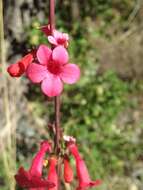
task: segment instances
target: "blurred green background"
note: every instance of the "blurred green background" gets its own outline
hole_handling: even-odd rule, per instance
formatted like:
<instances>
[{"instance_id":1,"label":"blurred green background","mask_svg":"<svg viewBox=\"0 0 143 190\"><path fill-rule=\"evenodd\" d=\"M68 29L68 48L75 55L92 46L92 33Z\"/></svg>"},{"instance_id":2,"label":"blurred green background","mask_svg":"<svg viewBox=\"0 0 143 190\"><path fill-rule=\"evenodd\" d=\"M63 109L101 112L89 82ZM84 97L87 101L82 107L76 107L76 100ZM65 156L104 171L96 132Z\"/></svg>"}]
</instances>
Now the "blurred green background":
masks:
<instances>
[{"instance_id":1,"label":"blurred green background","mask_svg":"<svg viewBox=\"0 0 143 190\"><path fill-rule=\"evenodd\" d=\"M143 190L143 123L143 101L142 97L143 93L143 29L142 31L143 23L143 4L142 0L65 0L57 0L56 9L56 25L59 30L70 33L70 42L69 49L71 62L79 64L81 69L81 80L75 85L65 85L63 95L62 93L61 118L62 126L66 134L76 137L81 152L87 163L92 179L101 178L104 183L96 189L108 190ZM48 132L47 123L53 119L53 102L42 95L39 86L35 86L24 78L18 79L18 81L14 91L21 91L17 94L16 107L16 113L19 112L19 116L17 120L17 168L22 164L28 168L31 159L37 148L39 140L49 138ZM15 2L15 6L11 1L4 1L5 29L5 33L8 49L7 59L9 63L13 62L24 53L29 49L42 43L48 44L46 37L36 27L48 23L48 1L32 1L23 1ZM3 162L1 160L0 181L0 190L9 190L6 170L2 168ZM11 17L11 15L17 13L7 13L8 10L17 10L19 17ZM14 23L17 18L16 26L10 23L10 16ZM9 79L13 85L17 79Z\"/></svg>"}]
</instances>

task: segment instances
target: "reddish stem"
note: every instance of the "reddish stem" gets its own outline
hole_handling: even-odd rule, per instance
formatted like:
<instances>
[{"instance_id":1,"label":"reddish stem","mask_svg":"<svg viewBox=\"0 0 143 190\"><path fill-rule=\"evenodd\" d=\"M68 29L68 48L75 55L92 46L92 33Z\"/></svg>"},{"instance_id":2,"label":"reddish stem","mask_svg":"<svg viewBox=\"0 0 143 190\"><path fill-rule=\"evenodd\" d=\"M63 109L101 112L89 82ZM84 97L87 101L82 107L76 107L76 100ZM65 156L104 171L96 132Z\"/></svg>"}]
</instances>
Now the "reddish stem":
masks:
<instances>
[{"instance_id":1,"label":"reddish stem","mask_svg":"<svg viewBox=\"0 0 143 190\"><path fill-rule=\"evenodd\" d=\"M55 104L55 129L56 133L55 144L55 150L58 155L60 151L60 96L58 96L54 98L56 99L54 100Z\"/></svg>"},{"instance_id":2,"label":"reddish stem","mask_svg":"<svg viewBox=\"0 0 143 190\"><path fill-rule=\"evenodd\" d=\"M58 158L59 158L60 148L60 140L61 136L60 123L60 96L56 96L58 97L55 97L54 101L55 107L55 141L54 139L55 152ZM53 34L53 30L55 29L55 0L50 0L50 10L49 19L51 34ZM58 190L60 190L60 177L61 163L60 159L58 159L57 170L59 180L58 181Z\"/></svg>"},{"instance_id":3,"label":"reddish stem","mask_svg":"<svg viewBox=\"0 0 143 190\"><path fill-rule=\"evenodd\" d=\"M51 34L53 34L53 30L55 29L55 0L50 0L50 8L49 21L50 26Z\"/></svg>"},{"instance_id":4,"label":"reddish stem","mask_svg":"<svg viewBox=\"0 0 143 190\"><path fill-rule=\"evenodd\" d=\"M54 104L55 102L55 132L56 130L55 139L55 150L57 154L59 153L60 145L60 97L58 96L59 97L55 97ZM55 29L55 0L50 0L50 10L49 19L51 34L53 34L53 30Z\"/></svg>"}]
</instances>

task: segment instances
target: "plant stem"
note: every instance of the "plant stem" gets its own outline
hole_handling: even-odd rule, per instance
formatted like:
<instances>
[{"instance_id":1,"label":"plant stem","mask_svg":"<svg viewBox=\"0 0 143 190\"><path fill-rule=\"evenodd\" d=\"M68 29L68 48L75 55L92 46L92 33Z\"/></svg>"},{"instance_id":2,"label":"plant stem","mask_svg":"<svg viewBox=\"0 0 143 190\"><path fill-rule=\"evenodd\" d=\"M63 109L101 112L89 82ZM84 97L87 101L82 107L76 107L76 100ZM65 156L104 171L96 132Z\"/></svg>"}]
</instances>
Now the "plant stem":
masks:
<instances>
[{"instance_id":1,"label":"plant stem","mask_svg":"<svg viewBox=\"0 0 143 190\"><path fill-rule=\"evenodd\" d=\"M60 96L56 96L54 99L55 116L55 138L54 140L55 152L58 158L57 172L59 180L58 181L58 190L60 190L60 175L61 165L61 161L59 156L60 152L61 131L60 126ZM50 10L49 19L51 34L53 34L53 30L55 29L55 0L50 0Z\"/></svg>"},{"instance_id":2,"label":"plant stem","mask_svg":"<svg viewBox=\"0 0 143 190\"><path fill-rule=\"evenodd\" d=\"M54 101L55 105L55 129L56 133L55 144L56 142L55 147L56 153L59 154L60 148L60 96L56 96L58 97L55 97Z\"/></svg>"},{"instance_id":3,"label":"plant stem","mask_svg":"<svg viewBox=\"0 0 143 190\"><path fill-rule=\"evenodd\" d=\"M57 98L56 96L54 100L55 108L55 132L56 130L55 139L55 151L57 155L59 153L60 143L60 98L58 95ZM53 30L55 29L55 0L50 0L50 10L49 19L51 34L53 34Z\"/></svg>"},{"instance_id":4,"label":"plant stem","mask_svg":"<svg viewBox=\"0 0 143 190\"><path fill-rule=\"evenodd\" d=\"M50 26L51 34L53 34L53 31L55 27L55 0L50 0L50 9L49 20Z\"/></svg>"}]
</instances>

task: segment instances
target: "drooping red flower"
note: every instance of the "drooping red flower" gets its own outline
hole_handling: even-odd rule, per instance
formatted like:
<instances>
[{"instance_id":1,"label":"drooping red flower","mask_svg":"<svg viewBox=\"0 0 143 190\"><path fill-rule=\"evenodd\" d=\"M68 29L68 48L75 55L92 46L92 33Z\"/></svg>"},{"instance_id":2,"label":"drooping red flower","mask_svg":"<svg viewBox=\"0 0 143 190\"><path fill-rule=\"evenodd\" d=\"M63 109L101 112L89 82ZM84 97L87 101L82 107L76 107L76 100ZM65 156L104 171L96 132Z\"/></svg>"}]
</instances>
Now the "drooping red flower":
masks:
<instances>
[{"instance_id":1,"label":"drooping red flower","mask_svg":"<svg viewBox=\"0 0 143 190\"><path fill-rule=\"evenodd\" d=\"M35 51L33 51L29 53L23 57L17 62L15 64L11 64L7 69L7 72L13 77L19 77L24 74L29 64L32 63L33 59L34 61Z\"/></svg>"},{"instance_id":2,"label":"drooping red flower","mask_svg":"<svg viewBox=\"0 0 143 190\"><path fill-rule=\"evenodd\" d=\"M42 176L43 160L46 152L50 152L51 150L51 145L47 142L49 141L42 141L40 149L34 158L32 162L32 164L29 170L27 171L22 167L19 168L18 172L19 173L15 175L15 178L17 182L21 187L30 189L33 188L32 190L37 190L37 188L41 188L46 187L51 188L49 187L54 187L54 183L48 180L42 179Z\"/></svg>"},{"instance_id":3,"label":"drooping red flower","mask_svg":"<svg viewBox=\"0 0 143 190\"><path fill-rule=\"evenodd\" d=\"M19 62L16 63L11 65L7 68L7 72L13 77L19 77L24 73L23 69L21 69Z\"/></svg>"},{"instance_id":4,"label":"drooping red flower","mask_svg":"<svg viewBox=\"0 0 143 190\"><path fill-rule=\"evenodd\" d=\"M47 179L55 184L55 186L51 188L47 189L50 190L58 190L58 177L56 169L57 163L57 158L55 157L51 157L49 160L49 167L48 178Z\"/></svg>"},{"instance_id":5,"label":"drooping red flower","mask_svg":"<svg viewBox=\"0 0 143 190\"><path fill-rule=\"evenodd\" d=\"M69 159L66 155L64 158L64 179L66 183L71 183L73 180L73 171L70 164Z\"/></svg>"},{"instance_id":6,"label":"drooping red flower","mask_svg":"<svg viewBox=\"0 0 143 190\"><path fill-rule=\"evenodd\" d=\"M49 49L46 45L40 45L37 51L37 58L39 62L40 63L31 63L28 67L26 72L29 79L34 83L40 83L41 81L41 86L42 92L46 95L50 97L57 96L62 92L63 88L63 82L70 84L76 83L80 76L80 70L78 66L74 64L68 63L68 53L64 47L63 46L59 46L53 49L54 50Z\"/></svg>"},{"instance_id":7,"label":"drooping red flower","mask_svg":"<svg viewBox=\"0 0 143 190\"><path fill-rule=\"evenodd\" d=\"M68 47L69 41L69 35L67 33L63 33L59 31L54 29L53 32L53 34L51 34L50 27L50 25L46 25L44 26L43 26L40 28L43 33L48 37L48 41L53 45L56 46L61 45L65 47L66 48Z\"/></svg>"},{"instance_id":8,"label":"drooping red flower","mask_svg":"<svg viewBox=\"0 0 143 190\"><path fill-rule=\"evenodd\" d=\"M76 167L77 175L79 183L79 185L77 189L78 190L84 190L90 187L95 187L101 184L101 180L97 180L93 181L91 180L89 175L88 170L84 161L81 157L80 155L76 144L72 142L73 143L69 143L68 146L68 148L71 153L74 157L76 162Z\"/></svg>"}]
</instances>

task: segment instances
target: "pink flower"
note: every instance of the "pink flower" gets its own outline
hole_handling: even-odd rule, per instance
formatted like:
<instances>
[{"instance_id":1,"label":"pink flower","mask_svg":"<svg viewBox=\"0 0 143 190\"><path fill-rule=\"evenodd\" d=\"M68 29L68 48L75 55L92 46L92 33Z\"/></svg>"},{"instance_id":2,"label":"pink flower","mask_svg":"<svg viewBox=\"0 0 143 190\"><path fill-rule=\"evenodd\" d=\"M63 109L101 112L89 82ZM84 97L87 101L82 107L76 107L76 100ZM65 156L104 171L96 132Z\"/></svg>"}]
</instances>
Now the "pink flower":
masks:
<instances>
[{"instance_id":1,"label":"pink flower","mask_svg":"<svg viewBox=\"0 0 143 190\"><path fill-rule=\"evenodd\" d=\"M49 164L50 164L49 168L48 177L47 179L55 184L55 186L51 188L48 188L48 190L58 190L58 177L56 169L57 161L58 160L54 157L51 157L49 160Z\"/></svg>"},{"instance_id":2,"label":"pink flower","mask_svg":"<svg viewBox=\"0 0 143 190\"><path fill-rule=\"evenodd\" d=\"M16 63L11 65L7 68L7 72L13 77L20 77L26 70L29 64L32 63L33 59L34 61L34 57L35 51L31 51L33 52L29 53L23 57L17 62Z\"/></svg>"},{"instance_id":3,"label":"pink flower","mask_svg":"<svg viewBox=\"0 0 143 190\"><path fill-rule=\"evenodd\" d=\"M48 96L51 97L57 96L62 92L63 88L63 82L68 83L66 84L71 84L76 83L80 76L80 70L78 66L77 65L68 63L68 54L66 50L63 46L59 46L53 49L54 50L49 49L46 45L40 45L40 46L37 51L37 58L39 62L40 63L33 63L28 66L27 71L27 75L32 82L35 83L40 83L41 81L41 88L43 93Z\"/></svg>"},{"instance_id":4,"label":"pink flower","mask_svg":"<svg viewBox=\"0 0 143 190\"><path fill-rule=\"evenodd\" d=\"M46 25L44 26L43 26L40 28L48 38L48 40L52 45L56 46L61 45L65 47L66 48L68 47L69 41L69 37L67 33L63 33L56 30L53 31L53 34L51 34L50 29L50 25Z\"/></svg>"},{"instance_id":5,"label":"pink flower","mask_svg":"<svg viewBox=\"0 0 143 190\"><path fill-rule=\"evenodd\" d=\"M65 156L64 159L64 179L66 183L71 183L73 180L73 171L70 165L69 160L67 156Z\"/></svg>"},{"instance_id":6,"label":"pink flower","mask_svg":"<svg viewBox=\"0 0 143 190\"><path fill-rule=\"evenodd\" d=\"M93 181L91 180L89 175L88 170L84 161L81 157L78 151L78 149L75 143L69 143L68 146L68 148L71 153L74 157L76 162L76 166L77 176L79 181L79 185L77 189L78 190L84 190L90 187L95 187L101 184L101 181L99 180Z\"/></svg>"},{"instance_id":7,"label":"pink flower","mask_svg":"<svg viewBox=\"0 0 143 190\"><path fill-rule=\"evenodd\" d=\"M54 184L48 180L46 180L42 179L42 173L43 163L43 159L45 155L46 152L50 152L51 150L51 145L46 141L42 141L40 149L34 158L32 162L31 169L30 167L29 171L25 171L23 167L20 167L18 171L18 174L15 175L15 178L17 182L19 185L20 186L24 188L29 188L31 190L37 190L37 188L49 187L48 188L55 186L54 185Z\"/></svg>"},{"instance_id":8,"label":"pink flower","mask_svg":"<svg viewBox=\"0 0 143 190\"><path fill-rule=\"evenodd\" d=\"M63 33L56 30L54 30L53 33L53 35L49 35L48 38L48 40L51 44L56 46L61 45L65 47L66 49L68 47L69 41L69 37L67 33Z\"/></svg>"}]
</instances>

